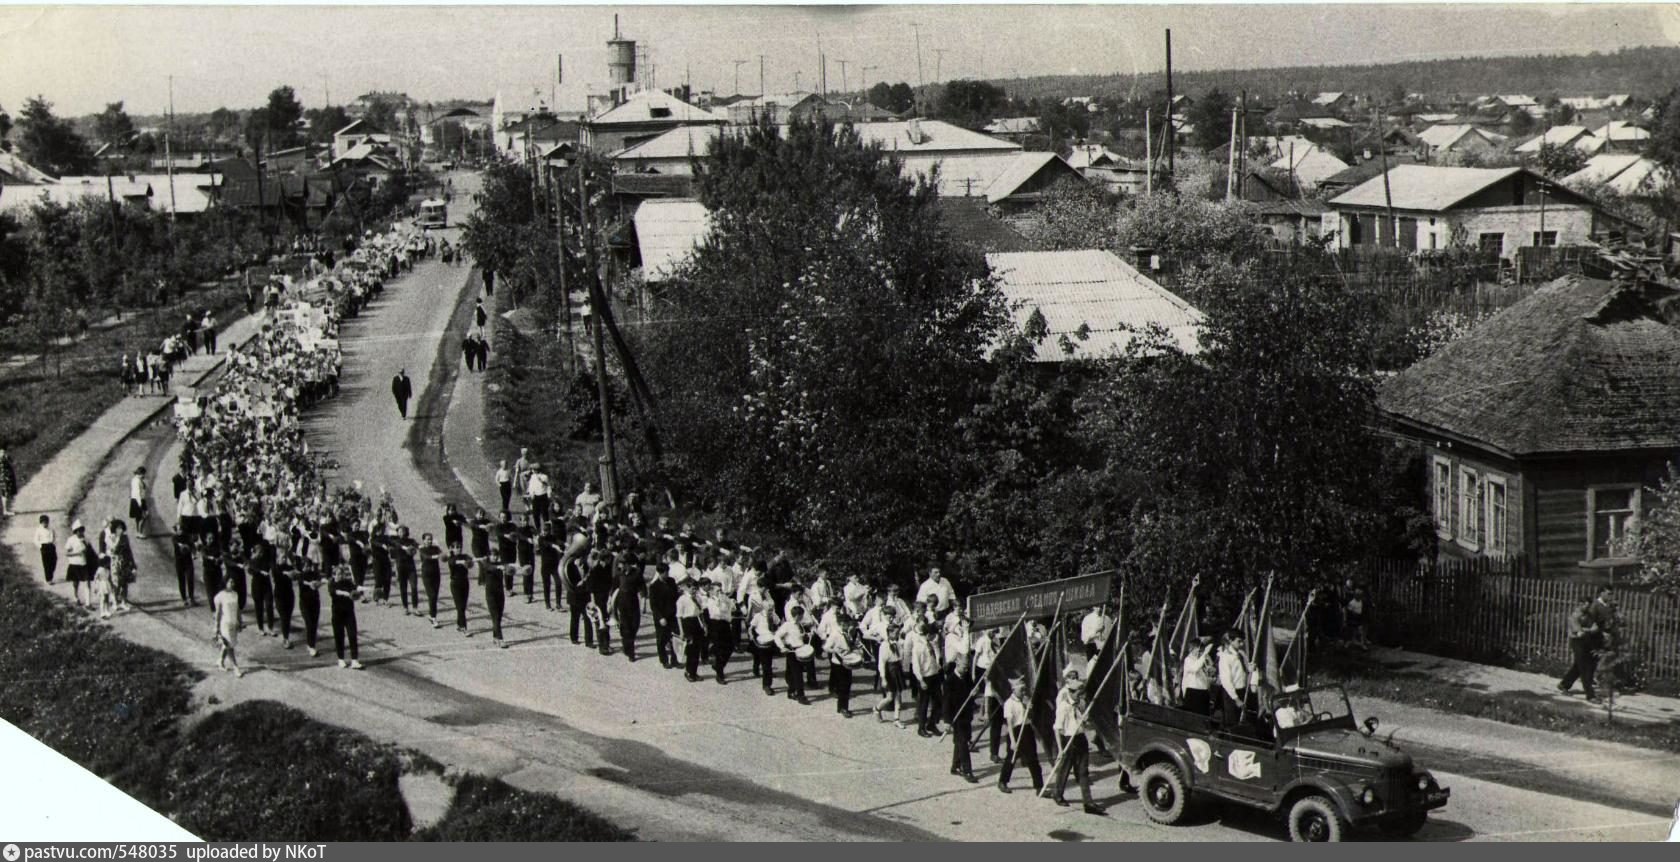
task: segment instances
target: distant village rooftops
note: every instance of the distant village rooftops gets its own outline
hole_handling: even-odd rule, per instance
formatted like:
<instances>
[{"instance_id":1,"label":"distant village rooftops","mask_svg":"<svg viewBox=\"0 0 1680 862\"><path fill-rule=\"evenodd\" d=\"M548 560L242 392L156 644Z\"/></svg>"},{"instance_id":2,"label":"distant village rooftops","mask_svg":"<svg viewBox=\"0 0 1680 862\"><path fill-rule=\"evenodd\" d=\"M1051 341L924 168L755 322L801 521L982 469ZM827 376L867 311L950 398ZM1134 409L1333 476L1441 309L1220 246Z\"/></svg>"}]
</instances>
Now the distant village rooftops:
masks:
<instances>
[{"instance_id":1,"label":"distant village rooftops","mask_svg":"<svg viewBox=\"0 0 1680 862\"><path fill-rule=\"evenodd\" d=\"M1058 362L1073 358L1101 358L1123 352L1146 326L1158 325L1166 329L1180 349L1192 353L1199 352L1199 333L1205 317L1200 312L1110 252L1102 250L1068 250L986 254L986 259L1012 309L1017 326L1023 326L1036 311L1045 320L1050 335L1037 345L1034 358L1040 362Z\"/></svg>"}]
</instances>

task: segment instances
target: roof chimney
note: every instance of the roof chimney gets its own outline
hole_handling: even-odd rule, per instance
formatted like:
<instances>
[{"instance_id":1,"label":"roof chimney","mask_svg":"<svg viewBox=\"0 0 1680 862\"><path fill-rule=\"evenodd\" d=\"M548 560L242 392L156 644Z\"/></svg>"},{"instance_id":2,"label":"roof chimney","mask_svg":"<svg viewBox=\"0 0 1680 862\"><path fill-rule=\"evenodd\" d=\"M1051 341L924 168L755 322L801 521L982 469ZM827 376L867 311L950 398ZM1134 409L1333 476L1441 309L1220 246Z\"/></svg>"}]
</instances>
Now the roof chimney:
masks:
<instances>
[{"instance_id":1,"label":"roof chimney","mask_svg":"<svg viewBox=\"0 0 1680 862\"><path fill-rule=\"evenodd\" d=\"M921 127L919 119L913 118L907 121L907 134L910 141L913 145L919 145L923 143L927 140L927 136Z\"/></svg>"}]
</instances>

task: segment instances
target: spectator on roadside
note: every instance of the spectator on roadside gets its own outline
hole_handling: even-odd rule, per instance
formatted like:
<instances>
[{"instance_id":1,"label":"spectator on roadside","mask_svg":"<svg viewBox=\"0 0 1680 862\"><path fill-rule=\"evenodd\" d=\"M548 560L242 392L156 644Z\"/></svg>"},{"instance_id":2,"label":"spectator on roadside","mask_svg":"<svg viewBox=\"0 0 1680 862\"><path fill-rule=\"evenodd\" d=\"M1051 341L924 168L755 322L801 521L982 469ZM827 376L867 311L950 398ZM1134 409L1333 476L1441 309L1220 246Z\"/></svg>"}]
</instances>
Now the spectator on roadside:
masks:
<instances>
[{"instance_id":1,"label":"spectator on roadside","mask_svg":"<svg viewBox=\"0 0 1680 862\"><path fill-rule=\"evenodd\" d=\"M215 639L219 647L218 665L223 671L232 670L238 678L245 674L239 666L236 653L238 634L242 624L239 611L239 599L231 583L226 582L212 600L216 630Z\"/></svg>"},{"instance_id":2,"label":"spectator on roadside","mask_svg":"<svg viewBox=\"0 0 1680 862\"><path fill-rule=\"evenodd\" d=\"M217 322L212 313L207 310L200 324L200 329L206 353L212 355L216 354L218 350L218 337Z\"/></svg>"},{"instance_id":3,"label":"spectator on roadside","mask_svg":"<svg viewBox=\"0 0 1680 862\"><path fill-rule=\"evenodd\" d=\"M1571 667L1557 685L1559 692L1569 693L1578 678L1589 702L1597 702L1594 680L1598 659L1596 652L1602 643L1603 636L1595 611L1597 599L1590 597L1582 600L1569 617L1568 642L1572 660Z\"/></svg>"},{"instance_id":4,"label":"spectator on roadside","mask_svg":"<svg viewBox=\"0 0 1680 862\"><path fill-rule=\"evenodd\" d=\"M602 496L593 482L586 482L583 489L574 500L574 515L586 519L592 519L595 514L597 506L602 502Z\"/></svg>"},{"instance_id":5,"label":"spectator on roadside","mask_svg":"<svg viewBox=\"0 0 1680 862\"><path fill-rule=\"evenodd\" d=\"M501 511L505 514L510 512L510 507L513 484L513 478L505 459L498 462L498 467L495 473L495 479L499 492L501 503Z\"/></svg>"},{"instance_id":6,"label":"spectator on roadside","mask_svg":"<svg viewBox=\"0 0 1680 862\"><path fill-rule=\"evenodd\" d=\"M1365 623L1367 613L1365 591L1350 578L1345 581L1343 597L1344 622L1343 633L1348 642L1362 649L1369 649Z\"/></svg>"},{"instance_id":7,"label":"spectator on roadside","mask_svg":"<svg viewBox=\"0 0 1680 862\"><path fill-rule=\"evenodd\" d=\"M39 517L35 537L35 542L39 550L41 563L45 581L49 584L53 583L58 564L58 558L55 534L50 525L50 517L44 514Z\"/></svg>"}]
</instances>

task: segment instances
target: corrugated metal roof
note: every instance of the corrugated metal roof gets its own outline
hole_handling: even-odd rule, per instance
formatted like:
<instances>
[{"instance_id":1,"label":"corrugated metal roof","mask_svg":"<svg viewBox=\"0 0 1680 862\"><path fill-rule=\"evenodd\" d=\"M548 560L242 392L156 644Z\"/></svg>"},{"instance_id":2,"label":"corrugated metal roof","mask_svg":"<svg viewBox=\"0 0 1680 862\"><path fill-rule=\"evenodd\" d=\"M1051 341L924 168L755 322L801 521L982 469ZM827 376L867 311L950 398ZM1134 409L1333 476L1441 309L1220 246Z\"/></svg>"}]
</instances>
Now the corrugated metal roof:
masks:
<instances>
[{"instance_id":1,"label":"corrugated metal roof","mask_svg":"<svg viewBox=\"0 0 1680 862\"><path fill-rule=\"evenodd\" d=\"M879 143L885 149L903 154L976 151L1021 150L1020 145L975 132L938 120L869 123L853 126L864 143ZM921 134L913 137L912 130L918 127Z\"/></svg>"},{"instance_id":2,"label":"corrugated metal roof","mask_svg":"<svg viewBox=\"0 0 1680 862\"><path fill-rule=\"evenodd\" d=\"M1670 184L1667 172L1662 169L1660 164L1644 156L1629 154L1600 154L1590 158L1583 169L1565 178L1563 183L1574 188L1602 184L1612 190L1622 194L1663 191Z\"/></svg>"},{"instance_id":3,"label":"corrugated metal roof","mask_svg":"<svg viewBox=\"0 0 1680 862\"><path fill-rule=\"evenodd\" d=\"M1350 167L1347 163L1329 152L1315 146L1303 151L1295 150L1293 166L1289 153L1269 164L1272 168L1293 172L1300 183L1310 187L1315 187L1324 180Z\"/></svg>"},{"instance_id":4,"label":"corrugated metal roof","mask_svg":"<svg viewBox=\"0 0 1680 862\"><path fill-rule=\"evenodd\" d=\"M1081 357L1103 357L1121 352L1136 336L1126 327L1141 328L1154 324L1164 327L1183 351L1199 352L1198 335L1204 315L1108 251L1097 250L991 253L986 260L998 280L1018 325L1024 325L1036 309L1048 323L1049 336L1037 346L1037 361L1052 362ZM1061 348L1062 335L1075 345L1071 356ZM1076 337L1082 328L1089 330L1085 339Z\"/></svg>"},{"instance_id":5,"label":"corrugated metal roof","mask_svg":"<svg viewBox=\"0 0 1680 862\"><path fill-rule=\"evenodd\" d=\"M633 217L644 276L648 282L662 281L670 278L704 240L711 228L710 214L700 202L689 199L646 200L638 207Z\"/></svg>"},{"instance_id":6,"label":"corrugated metal roof","mask_svg":"<svg viewBox=\"0 0 1680 862\"><path fill-rule=\"evenodd\" d=\"M1576 125L1561 125L1550 129L1517 147L1515 151L1521 153L1538 153L1544 145L1562 146L1572 143L1582 136L1592 134L1584 126Z\"/></svg>"},{"instance_id":7,"label":"corrugated metal roof","mask_svg":"<svg viewBox=\"0 0 1680 862\"><path fill-rule=\"evenodd\" d=\"M1392 206L1396 209L1419 211L1442 211L1498 182L1523 172L1524 168L1472 168L1423 165L1397 165L1388 172L1388 192L1392 197ZM1379 174L1331 200L1331 206L1386 207L1388 203L1385 193L1383 176Z\"/></svg>"},{"instance_id":8,"label":"corrugated metal roof","mask_svg":"<svg viewBox=\"0 0 1680 862\"><path fill-rule=\"evenodd\" d=\"M1439 149L1448 147L1453 145L1466 135L1479 133L1475 126L1468 124L1438 124L1425 129L1418 133L1418 138L1432 148Z\"/></svg>"},{"instance_id":9,"label":"corrugated metal roof","mask_svg":"<svg viewBox=\"0 0 1680 862\"><path fill-rule=\"evenodd\" d=\"M209 207L212 199L212 186L220 184L220 178L204 174L176 173L173 179L176 212L189 214L205 212ZM168 174L147 174L132 177L137 184L144 183L153 190L149 203L151 209L160 212L170 212L171 203L170 199L171 181Z\"/></svg>"}]
</instances>

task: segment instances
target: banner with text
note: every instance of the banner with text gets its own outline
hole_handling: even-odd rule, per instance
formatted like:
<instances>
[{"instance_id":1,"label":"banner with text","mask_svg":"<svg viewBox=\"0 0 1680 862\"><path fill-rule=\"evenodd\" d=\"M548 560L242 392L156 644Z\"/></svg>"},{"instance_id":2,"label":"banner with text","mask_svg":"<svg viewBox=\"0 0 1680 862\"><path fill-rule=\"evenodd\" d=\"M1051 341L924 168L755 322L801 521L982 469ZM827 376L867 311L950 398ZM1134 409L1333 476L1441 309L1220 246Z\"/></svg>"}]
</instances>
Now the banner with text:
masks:
<instances>
[{"instance_id":1,"label":"banner with text","mask_svg":"<svg viewBox=\"0 0 1680 862\"><path fill-rule=\"evenodd\" d=\"M1112 596L1114 572L1109 571L1027 586L974 595L968 598L968 612L973 630L1013 624L1024 612L1030 618L1052 616L1060 596L1062 613L1081 610L1107 603Z\"/></svg>"}]
</instances>

